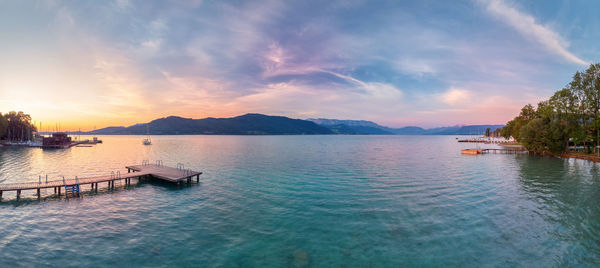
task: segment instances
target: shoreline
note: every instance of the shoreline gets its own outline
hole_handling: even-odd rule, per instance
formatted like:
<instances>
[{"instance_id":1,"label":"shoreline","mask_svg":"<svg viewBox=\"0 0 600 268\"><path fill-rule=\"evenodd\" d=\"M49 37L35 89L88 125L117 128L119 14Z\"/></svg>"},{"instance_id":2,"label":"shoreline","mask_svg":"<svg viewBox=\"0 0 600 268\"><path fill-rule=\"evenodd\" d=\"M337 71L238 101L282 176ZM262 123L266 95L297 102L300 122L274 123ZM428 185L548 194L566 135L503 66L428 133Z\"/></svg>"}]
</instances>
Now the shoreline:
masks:
<instances>
[{"instance_id":1,"label":"shoreline","mask_svg":"<svg viewBox=\"0 0 600 268\"><path fill-rule=\"evenodd\" d=\"M594 162L600 162L600 156L598 155L593 155L581 153L568 152L570 153L566 153L556 156L559 156L563 158L570 158L586 160Z\"/></svg>"},{"instance_id":2,"label":"shoreline","mask_svg":"<svg viewBox=\"0 0 600 268\"><path fill-rule=\"evenodd\" d=\"M600 155L589 154L576 152L570 152L559 154L553 154L549 152L534 152L534 154L548 155L562 158L567 159L573 158L574 159L578 159L585 160L593 162L600 162ZM499 144L499 146L511 148L520 148L524 149L523 145L516 143L518 144Z\"/></svg>"}]
</instances>

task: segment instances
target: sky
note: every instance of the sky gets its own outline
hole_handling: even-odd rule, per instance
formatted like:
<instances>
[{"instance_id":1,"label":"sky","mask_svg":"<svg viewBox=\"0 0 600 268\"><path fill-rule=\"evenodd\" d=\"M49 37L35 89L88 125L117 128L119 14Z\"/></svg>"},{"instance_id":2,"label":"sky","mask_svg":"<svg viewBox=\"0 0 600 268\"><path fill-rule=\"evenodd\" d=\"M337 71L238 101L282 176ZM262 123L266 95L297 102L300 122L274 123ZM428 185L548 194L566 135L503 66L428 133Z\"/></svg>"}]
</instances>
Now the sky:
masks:
<instances>
[{"instance_id":1,"label":"sky","mask_svg":"<svg viewBox=\"0 0 600 268\"><path fill-rule=\"evenodd\" d=\"M502 124L514 117L526 103L536 103L549 97L568 83L575 72L583 70L600 57L600 18L596 14L600 7L600 1L493 0L421 1L144 1L36 1L0 0L0 111L21 110L30 114L43 131L60 123L62 128L88 130L109 126L130 125L172 115L194 118L229 117L250 113L259 113L297 118L325 118L370 120L391 127L413 126L430 127L470 124Z\"/></svg>"}]
</instances>

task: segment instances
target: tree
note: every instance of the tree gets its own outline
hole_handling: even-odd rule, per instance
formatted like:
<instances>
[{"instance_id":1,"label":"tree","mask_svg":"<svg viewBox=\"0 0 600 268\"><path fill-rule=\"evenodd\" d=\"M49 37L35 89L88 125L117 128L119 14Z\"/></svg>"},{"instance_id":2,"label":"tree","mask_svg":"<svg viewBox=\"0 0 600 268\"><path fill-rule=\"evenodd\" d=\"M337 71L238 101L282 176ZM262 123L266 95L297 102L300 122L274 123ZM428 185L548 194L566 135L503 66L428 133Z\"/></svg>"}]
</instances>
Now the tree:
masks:
<instances>
[{"instance_id":1,"label":"tree","mask_svg":"<svg viewBox=\"0 0 600 268\"><path fill-rule=\"evenodd\" d=\"M8 122L6 118L0 113L0 141L6 135L8 127Z\"/></svg>"},{"instance_id":2,"label":"tree","mask_svg":"<svg viewBox=\"0 0 600 268\"><path fill-rule=\"evenodd\" d=\"M592 131L596 134L594 139L596 146L593 151L597 153L597 149L600 144L600 77L600 64L591 64L589 68L582 74L582 80L581 84L583 88L584 93L586 97L586 106L588 114L591 118L591 125Z\"/></svg>"},{"instance_id":3,"label":"tree","mask_svg":"<svg viewBox=\"0 0 600 268\"><path fill-rule=\"evenodd\" d=\"M505 125L500 132L500 135L507 139L511 137L511 136L517 140L519 140L520 132L521 127L522 127L528 123L533 119L537 117L537 112L531 104L527 104L521 109L521 113L516 117Z\"/></svg>"},{"instance_id":4,"label":"tree","mask_svg":"<svg viewBox=\"0 0 600 268\"><path fill-rule=\"evenodd\" d=\"M21 141L26 140L32 140L32 132L36 131L36 127L31 123L31 116L20 111L19 112L11 111L4 115L8 123L7 132L7 139L12 141L17 140Z\"/></svg>"},{"instance_id":5,"label":"tree","mask_svg":"<svg viewBox=\"0 0 600 268\"><path fill-rule=\"evenodd\" d=\"M513 130L515 126L515 121L514 119L507 122L507 124L503 127L502 127L500 131L500 135L506 139L508 139L512 136Z\"/></svg>"},{"instance_id":6,"label":"tree","mask_svg":"<svg viewBox=\"0 0 600 268\"><path fill-rule=\"evenodd\" d=\"M577 144L582 144L586 151L600 154L600 64L592 64L584 71L575 73L571 82L566 87L556 92L550 99L538 103L536 110L530 103L522 108L520 114L510 121L501 129L500 134L506 138L511 136L524 145L528 149L542 152L547 151L555 153L562 151L569 152L572 144L577 151Z\"/></svg>"},{"instance_id":7,"label":"tree","mask_svg":"<svg viewBox=\"0 0 600 268\"><path fill-rule=\"evenodd\" d=\"M560 154L565 149L562 142L564 138L564 133L557 122L553 122L547 118L537 118L532 120L526 125L522 127L520 135L522 140L522 144L527 150L531 151L544 153L545 152L550 152L554 154Z\"/></svg>"}]
</instances>

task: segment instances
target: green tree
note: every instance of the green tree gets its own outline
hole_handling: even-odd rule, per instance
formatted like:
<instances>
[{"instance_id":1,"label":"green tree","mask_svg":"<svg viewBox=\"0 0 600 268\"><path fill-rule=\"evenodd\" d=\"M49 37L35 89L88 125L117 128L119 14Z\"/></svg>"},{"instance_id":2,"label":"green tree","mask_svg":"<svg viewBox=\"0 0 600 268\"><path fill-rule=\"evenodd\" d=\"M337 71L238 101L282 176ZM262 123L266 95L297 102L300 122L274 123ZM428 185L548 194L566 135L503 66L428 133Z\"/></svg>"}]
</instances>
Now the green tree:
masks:
<instances>
[{"instance_id":1,"label":"green tree","mask_svg":"<svg viewBox=\"0 0 600 268\"><path fill-rule=\"evenodd\" d=\"M531 104L526 104L521 110L520 114L512 120L508 122L506 126L502 129L501 134L504 137L508 139L512 136L514 138L518 141L520 140L520 129L527 124L533 119L537 117L537 112Z\"/></svg>"},{"instance_id":2,"label":"green tree","mask_svg":"<svg viewBox=\"0 0 600 268\"><path fill-rule=\"evenodd\" d=\"M569 143L570 137L574 136L577 129L576 127L577 97L572 90L568 88L564 88L553 95L548 102L548 106L550 107L552 113L548 118L560 126L559 130L563 132L562 135L564 137L565 151L569 151Z\"/></svg>"},{"instance_id":3,"label":"green tree","mask_svg":"<svg viewBox=\"0 0 600 268\"><path fill-rule=\"evenodd\" d=\"M584 93L586 97L586 107L587 112L590 117L591 127L593 133L595 133L593 140L594 140L596 145L593 151L598 153L597 149L600 144L600 77L600 64L592 64L582 75L582 80L581 84L583 88Z\"/></svg>"},{"instance_id":4,"label":"green tree","mask_svg":"<svg viewBox=\"0 0 600 268\"><path fill-rule=\"evenodd\" d=\"M502 127L500 131L500 135L506 139L508 139L512 136L513 130L513 129L515 126L515 121L514 119L507 122L507 124L503 127Z\"/></svg>"},{"instance_id":5,"label":"green tree","mask_svg":"<svg viewBox=\"0 0 600 268\"><path fill-rule=\"evenodd\" d=\"M555 153L570 151L571 142L576 149L578 144L582 144L586 151L600 154L600 64L592 64L584 72L576 72L573 76L572 81L564 88L558 91L548 100L540 102L535 109L529 104L522 108L520 114L508 122L505 127L501 129L500 134L507 138L512 136L530 150L543 152L547 151Z\"/></svg>"},{"instance_id":6,"label":"green tree","mask_svg":"<svg viewBox=\"0 0 600 268\"><path fill-rule=\"evenodd\" d=\"M564 134L559 123L553 122L547 118L537 118L532 120L526 125L521 128L521 134L522 144L527 150L541 153L548 152L555 154L559 154L563 152L564 148L563 144Z\"/></svg>"}]
</instances>

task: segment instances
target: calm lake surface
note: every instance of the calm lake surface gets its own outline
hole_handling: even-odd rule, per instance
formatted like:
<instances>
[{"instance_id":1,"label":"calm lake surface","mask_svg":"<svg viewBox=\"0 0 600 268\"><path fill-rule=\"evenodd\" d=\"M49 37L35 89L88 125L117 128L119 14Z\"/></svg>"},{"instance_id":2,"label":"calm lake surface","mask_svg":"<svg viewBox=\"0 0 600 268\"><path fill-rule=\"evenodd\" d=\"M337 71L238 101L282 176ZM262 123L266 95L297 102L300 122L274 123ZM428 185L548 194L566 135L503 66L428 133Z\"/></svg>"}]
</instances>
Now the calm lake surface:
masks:
<instances>
[{"instance_id":1,"label":"calm lake surface","mask_svg":"<svg viewBox=\"0 0 600 268\"><path fill-rule=\"evenodd\" d=\"M0 183L38 181L38 175L48 174L49 178L102 175L118 170L125 172L124 165L159 160L170 167L182 162L188 168L203 171L200 184L182 188L157 182L144 182L134 187L113 192L86 193L82 198L67 200L47 197L40 201L34 200L35 191L25 192L30 200L12 201L14 195L5 193L0 208L0 267L34 266L103 267L193 267L410 267L414 266L457 267L506 266L511 267L600 266L600 170L598 165L584 161L522 155L497 155L464 156L459 153L461 148L471 148L476 145L456 143L455 136L152 136L152 146L142 146L142 136L101 136L105 143L90 148L76 147L64 150L44 150L36 148L0 148Z\"/></svg>"}]
</instances>

